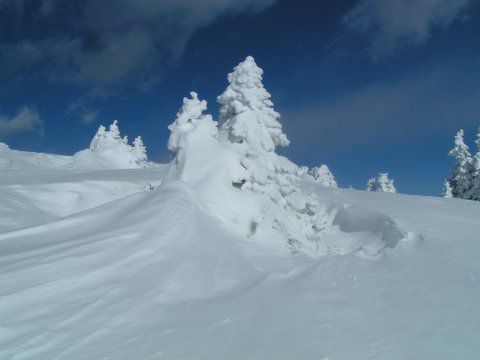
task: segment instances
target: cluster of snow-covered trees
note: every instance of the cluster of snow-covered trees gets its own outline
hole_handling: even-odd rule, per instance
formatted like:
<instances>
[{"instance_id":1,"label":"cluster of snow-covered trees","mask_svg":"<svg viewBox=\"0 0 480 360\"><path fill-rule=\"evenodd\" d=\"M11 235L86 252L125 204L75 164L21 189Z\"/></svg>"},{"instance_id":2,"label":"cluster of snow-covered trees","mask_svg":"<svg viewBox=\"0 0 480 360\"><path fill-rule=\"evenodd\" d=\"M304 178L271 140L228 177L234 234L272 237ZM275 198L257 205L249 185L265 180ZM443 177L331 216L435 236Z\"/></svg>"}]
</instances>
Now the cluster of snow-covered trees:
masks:
<instances>
[{"instance_id":1,"label":"cluster of snow-covered trees","mask_svg":"<svg viewBox=\"0 0 480 360\"><path fill-rule=\"evenodd\" d=\"M134 168L143 168L148 167L152 164L148 160L146 148L140 136L136 137L130 146L127 136L122 137L118 126L118 122L115 120L108 129L101 124L92 140L89 149L83 150L76 153L73 157L73 163L76 168L89 167L93 167Z\"/></svg>"},{"instance_id":2,"label":"cluster of snow-covered trees","mask_svg":"<svg viewBox=\"0 0 480 360\"><path fill-rule=\"evenodd\" d=\"M476 154L473 157L468 147L464 141L464 134L463 130L459 130L456 134L454 140L454 146L448 154L456 160L450 178L445 181L444 186L444 197L451 198L456 198L480 201L480 127L479 129L476 140L477 150Z\"/></svg>"},{"instance_id":3,"label":"cluster of snow-covered trees","mask_svg":"<svg viewBox=\"0 0 480 360\"><path fill-rule=\"evenodd\" d=\"M168 142L168 148L175 155L162 186L166 186L174 180L180 180L189 184L208 209L234 226L246 236L261 236L265 238L278 239L278 234L287 239L292 249L305 251L309 248L316 249L315 240L324 228L324 218L318 197L313 194L305 194L299 190L298 181L309 169L299 167L276 152L276 148L290 145L279 121L280 115L275 111L271 96L265 88L262 81L263 72L250 55L228 75L228 87L217 99L220 106L219 122L214 121L212 116L204 113L207 109L207 102L200 99L197 93L191 91L190 98L185 98L175 120L169 127L171 133ZM329 186L337 186L329 169L325 166L311 170L312 177Z\"/></svg>"}]
</instances>

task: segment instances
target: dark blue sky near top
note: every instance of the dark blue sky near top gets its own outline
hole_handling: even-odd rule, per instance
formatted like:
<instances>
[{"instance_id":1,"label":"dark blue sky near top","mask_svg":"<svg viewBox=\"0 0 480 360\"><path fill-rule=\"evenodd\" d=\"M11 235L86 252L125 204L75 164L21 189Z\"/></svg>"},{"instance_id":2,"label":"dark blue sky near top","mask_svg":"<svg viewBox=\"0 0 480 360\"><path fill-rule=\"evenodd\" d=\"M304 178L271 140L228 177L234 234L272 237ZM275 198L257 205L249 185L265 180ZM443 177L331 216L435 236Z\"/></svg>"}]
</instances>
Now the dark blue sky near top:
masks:
<instances>
[{"instance_id":1,"label":"dark blue sky near top","mask_svg":"<svg viewBox=\"0 0 480 360\"><path fill-rule=\"evenodd\" d=\"M264 85L270 92L292 145L279 151L298 164L313 166L328 163L341 187L363 188L367 179L380 171L389 171L401 193L438 195L453 162L447 156L455 131L464 127L467 141L475 152L474 141L480 120L480 36L479 2L473 0L354 0L326 1L288 0L211 0L203 2L188 1L122 0L116 1L0 0L0 139L15 149L70 154L87 147L98 126L118 119L121 132L131 138L141 134L151 158L162 162L170 159L166 147L168 128L184 98L192 89L208 101L210 113L215 117L218 111L216 97L226 88L228 72L247 55L252 55L264 70ZM38 119L16 116L26 105Z\"/></svg>"}]
</instances>

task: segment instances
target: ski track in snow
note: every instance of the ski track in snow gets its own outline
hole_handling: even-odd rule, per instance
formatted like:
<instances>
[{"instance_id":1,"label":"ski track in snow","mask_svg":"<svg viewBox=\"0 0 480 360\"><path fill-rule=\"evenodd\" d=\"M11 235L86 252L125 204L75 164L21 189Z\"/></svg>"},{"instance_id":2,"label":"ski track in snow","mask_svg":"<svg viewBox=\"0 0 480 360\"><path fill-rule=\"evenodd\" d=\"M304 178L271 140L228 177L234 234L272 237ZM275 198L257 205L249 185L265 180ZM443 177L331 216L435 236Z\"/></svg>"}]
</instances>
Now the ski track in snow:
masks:
<instances>
[{"instance_id":1,"label":"ski track in snow","mask_svg":"<svg viewBox=\"0 0 480 360\"><path fill-rule=\"evenodd\" d=\"M3 222L0 235L0 359L256 359L480 359L480 251L478 231L480 204L466 201L326 188L307 182L302 186L318 193L322 200L351 205L388 215L404 228L422 236L408 236L375 260L354 255L328 256L313 260L274 251L266 245L240 238L199 208L195 195L186 184L177 183L152 191L145 190L145 183L159 181L165 169L68 172L4 170L0 179L0 214L24 214L15 224ZM54 197L55 188L62 196Z\"/></svg>"}]
</instances>

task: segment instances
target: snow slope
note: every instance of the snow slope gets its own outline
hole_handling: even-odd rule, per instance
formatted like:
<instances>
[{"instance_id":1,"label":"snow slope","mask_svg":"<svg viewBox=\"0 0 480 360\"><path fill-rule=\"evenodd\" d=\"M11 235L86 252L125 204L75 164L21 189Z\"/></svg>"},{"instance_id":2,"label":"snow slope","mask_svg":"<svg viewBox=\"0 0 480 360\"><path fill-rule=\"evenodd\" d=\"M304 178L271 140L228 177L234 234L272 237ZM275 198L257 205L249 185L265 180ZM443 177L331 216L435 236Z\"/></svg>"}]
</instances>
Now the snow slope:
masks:
<instances>
[{"instance_id":1,"label":"snow slope","mask_svg":"<svg viewBox=\"0 0 480 360\"><path fill-rule=\"evenodd\" d=\"M331 359L480 359L480 337L480 203L460 200L368 192L327 188L305 177L301 188L316 192L321 201L335 208L333 223L338 232L330 234L331 246L350 241L389 241L381 256L364 257L359 250L342 255L329 254L315 259L291 253L287 247L240 236L206 210L195 191L186 183L179 181L160 186L167 167L125 170L62 170L64 157L54 157L49 166L36 166L35 154L24 154L24 166L3 167L0 177L0 359ZM400 237L387 224L390 220L409 233Z\"/></svg>"}]
</instances>

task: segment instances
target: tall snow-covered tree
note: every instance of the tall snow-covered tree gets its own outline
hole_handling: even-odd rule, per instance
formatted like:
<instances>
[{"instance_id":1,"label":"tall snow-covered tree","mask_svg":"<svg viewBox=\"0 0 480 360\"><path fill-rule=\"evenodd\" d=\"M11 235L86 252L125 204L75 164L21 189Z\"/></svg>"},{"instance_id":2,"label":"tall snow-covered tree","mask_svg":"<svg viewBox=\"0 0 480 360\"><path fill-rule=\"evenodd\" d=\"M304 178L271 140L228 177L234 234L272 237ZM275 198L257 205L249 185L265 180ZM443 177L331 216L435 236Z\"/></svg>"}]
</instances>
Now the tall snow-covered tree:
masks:
<instances>
[{"instance_id":1,"label":"tall snow-covered tree","mask_svg":"<svg viewBox=\"0 0 480 360\"><path fill-rule=\"evenodd\" d=\"M328 166L324 164L320 166L310 169L309 174L318 182L326 186L330 187L337 188L338 186L336 181Z\"/></svg>"},{"instance_id":2,"label":"tall snow-covered tree","mask_svg":"<svg viewBox=\"0 0 480 360\"><path fill-rule=\"evenodd\" d=\"M236 66L228 76L229 85L226 89L217 99L221 106L220 111L221 129L222 135L237 147L238 152L242 154L242 165L250 175L249 179L245 179L244 187L253 189L267 194L275 201L282 203L286 201L285 197L294 191L293 184L296 178L297 167L287 159L275 153L276 146L288 146L289 142L282 130L282 126L278 120L281 116L275 111L271 96L263 86L263 70L259 68L252 57L248 56L245 60Z\"/></svg>"},{"instance_id":3,"label":"tall snow-covered tree","mask_svg":"<svg viewBox=\"0 0 480 360\"><path fill-rule=\"evenodd\" d=\"M479 127L476 141L477 151L475 155L472 160L471 171L470 176L471 174L471 188L467 194L467 198L473 200L480 201L480 127Z\"/></svg>"},{"instance_id":4,"label":"tall snow-covered tree","mask_svg":"<svg viewBox=\"0 0 480 360\"><path fill-rule=\"evenodd\" d=\"M240 189L264 195L285 210L289 220L275 218L270 220L274 229L291 237L290 245L295 244L299 238L315 238L322 227L315 209L319 209L318 200L315 196L306 196L300 192L297 185L298 177L298 167L283 156L278 155L275 151L277 146L289 146L289 141L283 131L279 121L280 115L275 111L271 96L263 85L263 70L259 68L252 57L248 56L245 60L235 67L232 73L228 75L229 86L217 99L220 104L221 138L229 141L233 149L239 153L242 167L246 170L247 178L242 180ZM273 214L264 214L264 218L270 218Z\"/></svg>"},{"instance_id":5,"label":"tall snow-covered tree","mask_svg":"<svg viewBox=\"0 0 480 360\"><path fill-rule=\"evenodd\" d=\"M274 110L274 105L271 99L271 95L264 87L262 82L263 78L263 70L259 68L252 57L248 56L245 60L235 67L233 72L228 75L229 84L226 90L217 99L221 105L220 112L220 120L222 124L221 128L228 133L229 138L232 142L239 143L247 142L251 148L257 150L274 151L277 146L289 146L289 141L282 130L282 126L278 120L280 118L280 114Z\"/></svg>"},{"instance_id":6,"label":"tall snow-covered tree","mask_svg":"<svg viewBox=\"0 0 480 360\"><path fill-rule=\"evenodd\" d=\"M368 180L366 190L368 191L372 191L390 193L396 193L397 191L394 185L394 181L390 178L388 173L379 173L377 177L378 178L372 178Z\"/></svg>"},{"instance_id":7,"label":"tall snow-covered tree","mask_svg":"<svg viewBox=\"0 0 480 360\"><path fill-rule=\"evenodd\" d=\"M472 183L472 163L473 161L468 147L464 141L464 134L463 130L459 130L456 134L454 140L454 147L450 150L449 155L455 159L455 164L451 176L449 180L453 197L462 199L467 198L468 193L471 189Z\"/></svg>"}]
</instances>

